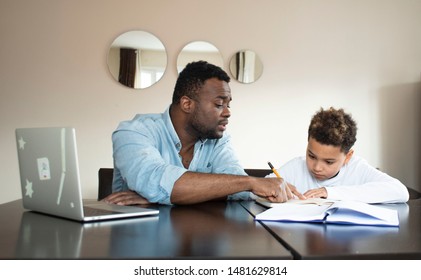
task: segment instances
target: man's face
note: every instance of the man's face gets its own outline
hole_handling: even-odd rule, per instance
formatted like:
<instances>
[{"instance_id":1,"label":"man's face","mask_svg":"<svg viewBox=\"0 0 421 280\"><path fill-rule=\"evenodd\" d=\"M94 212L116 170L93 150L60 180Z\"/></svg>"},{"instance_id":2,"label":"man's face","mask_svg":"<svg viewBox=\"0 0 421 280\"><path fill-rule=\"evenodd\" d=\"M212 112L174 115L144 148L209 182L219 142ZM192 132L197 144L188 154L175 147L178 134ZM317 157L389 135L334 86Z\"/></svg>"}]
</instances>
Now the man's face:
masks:
<instances>
[{"instance_id":1,"label":"man's face","mask_svg":"<svg viewBox=\"0 0 421 280\"><path fill-rule=\"evenodd\" d=\"M227 82L219 80L216 77L205 81L204 85L200 90L198 94L198 100L194 100L195 104L194 110L191 116L190 123L190 128L192 132L202 139L216 139L222 137L228 123L228 119L231 115L229 107L232 99L230 88Z\"/></svg>"},{"instance_id":2,"label":"man's face","mask_svg":"<svg viewBox=\"0 0 421 280\"><path fill-rule=\"evenodd\" d=\"M341 151L340 147L329 145L325 145L318 142L313 138L310 137L308 143L306 155L306 159L307 167L312 176L321 181L326 180L335 176L339 171L341 167L349 161L352 156L352 150L346 154Z\"/></svg>"}]
</instances>

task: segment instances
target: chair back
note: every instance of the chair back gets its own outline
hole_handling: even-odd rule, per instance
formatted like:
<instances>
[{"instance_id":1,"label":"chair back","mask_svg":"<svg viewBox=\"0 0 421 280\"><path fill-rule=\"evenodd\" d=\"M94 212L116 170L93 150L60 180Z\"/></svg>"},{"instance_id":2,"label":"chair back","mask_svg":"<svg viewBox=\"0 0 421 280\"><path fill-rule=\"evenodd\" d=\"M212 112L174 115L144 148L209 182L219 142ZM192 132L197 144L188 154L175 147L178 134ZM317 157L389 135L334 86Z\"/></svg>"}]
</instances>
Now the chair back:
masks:
<instances>
[{"instance_id":1,"label":"chair back","mask_svg":"<svg viewBox=\"0 0 421 280\"><path fill-rule=\"evenodd\" d=\"M107 196L112 193L113 170L113 168L100 168L98 174L98 200L101 200Z\"/></svg>"},{"instance_id":2,"label":"chair back","mask_svg":"<svg viewBox=\"0 0 421 280\"><path fill-rule=\"evenodd\" d=\"M264 177L272 173L272 170L270 169L244 169L246 173L250 176L257 177Z\"/></svg>"}]
</instances>

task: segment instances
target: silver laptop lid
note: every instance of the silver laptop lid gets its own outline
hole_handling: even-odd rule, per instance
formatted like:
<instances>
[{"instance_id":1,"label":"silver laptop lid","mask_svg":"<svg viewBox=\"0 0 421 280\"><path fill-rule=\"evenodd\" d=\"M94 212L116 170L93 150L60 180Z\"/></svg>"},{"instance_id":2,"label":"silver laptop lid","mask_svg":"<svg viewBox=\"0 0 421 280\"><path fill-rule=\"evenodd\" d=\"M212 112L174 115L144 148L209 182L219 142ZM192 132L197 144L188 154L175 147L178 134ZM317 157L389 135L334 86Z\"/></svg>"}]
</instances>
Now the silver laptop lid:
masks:
<instances>
[{"instance_id":1,"label":"silver laptop lid","mask_svg":"<svg viewBox=\"0 0 421 280\"><path fill-rule=\"evenodd\" d=\"M48 128L24 128L16 129L16 135L23 205L27 209L77 220L82 220L83 215L81 190L76 143L75 129L70 127L52 127Z\"/></svg>"}]
</instances>

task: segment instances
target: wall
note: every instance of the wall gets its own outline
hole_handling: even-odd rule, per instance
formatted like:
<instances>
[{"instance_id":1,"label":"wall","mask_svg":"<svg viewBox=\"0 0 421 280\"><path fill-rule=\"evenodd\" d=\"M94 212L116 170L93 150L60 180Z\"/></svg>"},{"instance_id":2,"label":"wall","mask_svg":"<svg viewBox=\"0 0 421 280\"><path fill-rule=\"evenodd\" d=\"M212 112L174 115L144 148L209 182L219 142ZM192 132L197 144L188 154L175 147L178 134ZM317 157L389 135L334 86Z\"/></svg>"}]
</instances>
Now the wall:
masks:
<instances>
[{"instance_id":1,"label":"wall","mask_svg":"<svg viewBox=\"0 0 421 280\"><path fill-rule=\"evenodd\" d=\"M0 203L21 198L14 129L20 127L53 126L71 125L77 129L83 193L85 197L97 197L97 172L99 167L112 167L111 134L119 121L132 118L135 113L162 112L169 104L177 74L175 67L178 53L186 43L197 40L209 41L221 50L227 70L230 57L240 49L251 49L258 53L264 64L264 73L256 83L246 85L233 81L231 85L233 96L231 121L228 130L234 139L236 149L244 166L251 168L265 168L268 160L279 166L292 157L303 154L306 146L306 131L311 115L322 106L343 107L353 114L359 125L356 153L368 159L370 163L397 177L408 185L419 189L420 149L419 111L421 88L421 0L360 0L352 1L330 0L311 1L279 0L204 1L190 0L125 0L117 1L103 0L77 1L55 0L26 1L22 0L0 0L0 143L1 162L0 167ZM167 49L169 65L161 82L147 89L138 91L124 87L115 82L108 70L106 60L109 45L121 33L135 29L149 31L162 40Z\"/></svg>"}]
</instances>

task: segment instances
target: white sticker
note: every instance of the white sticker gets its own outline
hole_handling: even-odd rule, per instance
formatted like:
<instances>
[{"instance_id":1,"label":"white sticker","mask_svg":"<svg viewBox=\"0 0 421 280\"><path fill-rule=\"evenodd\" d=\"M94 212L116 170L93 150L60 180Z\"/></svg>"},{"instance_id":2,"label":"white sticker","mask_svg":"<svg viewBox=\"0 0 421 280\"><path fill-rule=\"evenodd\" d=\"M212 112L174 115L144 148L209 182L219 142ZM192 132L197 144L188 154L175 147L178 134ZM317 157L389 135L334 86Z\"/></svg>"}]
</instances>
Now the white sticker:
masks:
<instances>
[{"instance_id":1,"label":"white sticker","mask_svg":"<svg viewBox=\"0 0 421 280\"><path fill-rule=\"evenodd\" d=\"M26 183L25 190L26 188L26 193L25 195L30 197L31 199L34 192L33 187L32 181L31 183L28 179L27 179L26 178Z\"/></svg>"},{"instance_id":2,"label":"white sticker","mask_svg":"<svg viewBox=\"0 0 421 280\"><path fill-rule=\"evenodd\" d=\"M19 149L24 150L24 147L26 143L21 136L19 140L18 139L19 145Z\"/></svg>"},{"instance_id":3,"label":"white sticker","mask_svg":"<svg viewBox=\"0 0 421 280\"><path fill-rule=\"evenodd\" d=\"M38 165L38 169L39 175L40 180L50 180L51 178L50 171L50 167L48 158L38 158L37 161Z\"/></svg>"}]
</instances>

